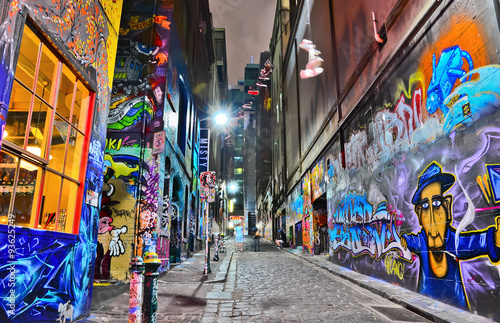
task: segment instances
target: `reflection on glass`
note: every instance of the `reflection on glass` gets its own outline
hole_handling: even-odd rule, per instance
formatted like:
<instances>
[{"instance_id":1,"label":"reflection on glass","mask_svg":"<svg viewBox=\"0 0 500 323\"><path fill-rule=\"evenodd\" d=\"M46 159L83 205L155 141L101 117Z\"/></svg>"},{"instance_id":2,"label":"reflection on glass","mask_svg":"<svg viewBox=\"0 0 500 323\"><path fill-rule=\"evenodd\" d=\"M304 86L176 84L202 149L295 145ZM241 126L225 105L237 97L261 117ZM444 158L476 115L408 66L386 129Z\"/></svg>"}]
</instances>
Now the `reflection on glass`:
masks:
<instances>
[{"instance_id":1,"label":"reflection on glass","mask_svg":"<svg viewBox=\"0 0 500 323\"><path fill-rule=\"evenodd\" d=\"M61 196L61 200L59 210L59 215L57 220L58 224L57 231L61 231L70 233L72 231L73 221L75 210L77 197L78 185L75 183L65 179L63 181L63 186Z\"/></svg>"},{"instance_id":2,"label":"reflection on glass","mask_svg":"<svg viewBox=\"0 0 500 323\"><path fill-rule=\"evenodd\" d=\"M68 148L66 160L66 165L64 173L68 176L76 180L80 179L78 177L80 170L81 165L82 153L84 141L84 136L80 133L73 129L68 144Z\"/></svg>"},{"instance_id":3,"label":"reflection on glass","mask_svg":"<svg viewBox=\"0 0 500 323\"><path fill-rule=\"evenodd\" d=\"M73 96L75 87L76 78L72 71L65 65L61 65L63 66L62 71L61 80L58 94L56 110L62 117L71 122L71 108L73 100Z\"/></svg>"},{"instance_id":4,"label":"reflection on glass","mask_svg":"<svg viewBox=\"0 0 500 323\"><path fill-rule=\"evenodd\" d=\"M16 67L15 78L23 83L27 87L31 89L33 88L33 83L35 71L35 66L37 62L37 58L39 49L40 41L36 35L27 27L25 27L23 33L24 33L21 42L21 46L19 54L17 66Z\"/></svg>"},{"instance_id":5,"label":"reflection on glass","mask_svg":"<svg viewBox=\"0 0 500 323\"><path fill-rule=\"evenodd\" d=\"M36 212L36 208L33 208L36 184L38 174L41 172L41 168L27 161L21 160L14 201L14 205L12 213L16 215L16 225L23 226L31 226L31 219L35 217Z\"/></svg>"},{"instance_id":6,"label":"reflection on glass","mask_svg":"<svg viewBox=\"0 0 500 323\"><path fill-rule=\"evenodd\" d=\"M28 147L33 147L32 150L34 150L34 147L39 148L40 152L39 157L46 158L46 141L45 139L47 131L48 126L50 122L49 118L50 118L49 110L51 110L47 105L40 100L36 98L31 121L29 137L28 142Z\"/></svg>"},{"instance_id":7,"label":"reflection on glass","mask_svg":"<svg viewBox=\"0 0 500 323\"><path fill-rule=\"evenodd\" d=\"M40 217L39 224L39 228L49 230L54 230L56 223L56 216L58 208L59 197L61 188L61 177L47 170L43 191L42 202L43 208Z\"/></svg>"},{"instance_id":8,"label":"reflection on glass","mask_svg":"<svg viewBox=\"0 0 500 323\"><path fill-rule=\"evenodd\" d=\"M42 51L39 68L38 77L36 88L36 93L46 101L49 102L52 93L51 80L56 79L56 65L58 64L58 60L48 47L42 44Z\"/></svg>"},{"instance_id":9,"label":"reflection on glass","mask_svg":"<svg viewBox=\"0 0 500 323\"><path fill-rule=\"evenodd\" d=\"M5 152L0 152L0 224L8 224L8 219L9 209L11 201L14 188L14 181L18 162L18 158L12 155Z\"/></svg>"},{"instance_id":10,"label":"reflection on glass","mask_svg":"<svg viewBox=\"0 0 500 323\"><path fill-rule=\"evenodd\" d=\"M26 133L28 116L29 114L30 101L32 96L30 92L23 87L16 81L14 81L10 104L6 121L5 132L7 136L6 140L20 147L24 147L24 142Z\"/></svg>"},{"instance_id":11,"label":"reflection on glass","mask_svg":"<svg viewBox=\"0 0 500 323\"><path fill-rule=\"evenodd\" d=\"M90 93L81 81L77 82L77 91L75 97L73 112L72 124L78 127L79 131L84 131L84 129L87 117L87 113L89 108L90 98Z\"/></svg>"},{"instance_id":12,"label":"reflection on glass","mask_svg":"<svg viewBox=\"0 0 500 323\"><path fill-rule=\"evenodd\" d=\"M68 130L68 123L62 119L59 115L56 114L52 132L51 145L50 154L49 167L62 173L63 169L67 138Z\"/></svg>"}]
</instances>

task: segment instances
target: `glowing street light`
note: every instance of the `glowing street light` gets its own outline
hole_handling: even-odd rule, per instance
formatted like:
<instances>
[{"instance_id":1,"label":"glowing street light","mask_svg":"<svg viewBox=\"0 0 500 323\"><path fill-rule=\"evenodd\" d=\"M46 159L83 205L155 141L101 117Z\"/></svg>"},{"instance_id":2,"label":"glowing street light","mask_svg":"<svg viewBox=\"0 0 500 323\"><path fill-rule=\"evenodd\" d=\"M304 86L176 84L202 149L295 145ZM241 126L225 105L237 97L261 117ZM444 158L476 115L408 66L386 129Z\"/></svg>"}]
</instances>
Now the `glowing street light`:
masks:
<instances>
[{"instance_id":1,"label":"glowing street light","mask_svg":"<svg viewBox=\"0 0 500 323\"><path fill-rule=\"evenodd\" d=\"M230 183L228 188L230 193L235 193L237 191L238 187L237 183L233 182L231 183Z\"/></svg>"},{"instance_id":2,"label":"glowing street light","mask_svg":"<svg viewBox=\"0 0 500 323\"><path fill-rule=\"evenodd\" d=\"M223 113L218 113L214 118L215 122L219 125L223 125L227 123L228 121L228 120L227 116Z\"/></svg>"}]
</instances>

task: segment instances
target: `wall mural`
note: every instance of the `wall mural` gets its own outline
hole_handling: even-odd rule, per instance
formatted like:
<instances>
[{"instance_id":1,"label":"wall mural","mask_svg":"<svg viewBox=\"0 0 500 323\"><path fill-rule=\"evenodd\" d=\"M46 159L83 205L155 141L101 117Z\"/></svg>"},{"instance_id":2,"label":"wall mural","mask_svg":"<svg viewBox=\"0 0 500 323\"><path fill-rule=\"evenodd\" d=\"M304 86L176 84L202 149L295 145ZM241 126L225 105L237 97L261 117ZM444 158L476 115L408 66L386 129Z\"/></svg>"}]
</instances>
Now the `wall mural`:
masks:
<instances>
[{"instance_id":1,"label":"wall mural","mask_svg":"<svg viewBox=\"0 0 500 323\"><path fill-rule=\"evenodd\" d=\"M96 264L94 278L99 279L109 279L124 280L128 278L128 264L133 255L142 255L146 252L160 250L162 260L168 258L168 236L164 234L168 225L168 217L163 217L163 203L168 208L168 197L159 193L165 189L160 181L160 173L165 171L160 166L163 155L153 151L153 143L154 133L165 129L163 119L165 103L166 79L170 25L173 9L171 4L161 2L156 9L154 0L140 3L127 3L122 14L112 90L112 95L107 127L107 136L104 161L104 185L102 193ZM159 248L157 248L159 233L163 233ZM162 271L169 265L164 260ZM152 13L157 9L157 15L152 18ZM136 250L130 250L134 244Z\"/></svg>"},{"instance_id":2,"label":"wall mural","mask_svg":"<svg viewBox=\"0 0 500 323\"><path fill-rule=\"evenodd\" d=\"M312 254L312 249L313 241L311 241L313 235L311 231L313 226L312 225L312 208L311 191L310 174L311 173L307 172L304 177L302 181L303 202L302 227L302 240L303 250L307 251Z\"/></svg>"},{"instance_id":3,"label":"wall mural","mask_svg":"<svg viewBox=\"0 0 500 323\"><path fill-rule=\"evenodd\" d=\"M0 321L36 321L52 322L77 318L90 313L91 279L95 257L98 226L97 192L101 191L104 142L106 134L106 117L108 113L110 88L108 75L109 67L108 62L114 62L115 57L111 48L115 47L116 34L108 27L116 22L108 20L98 1L73 1L41 1L11 1L2 3L0 33L0 49L2 56L0 67L0 145L1 145L15 68L15 40L19 38L17 24L23 25L22 15L29 15L44 31L67 58L76 63L75 68L91 83L95 84L97 92L96 104L91 132L89 155L85 186L86 197L80 213L79 233L75 235L17 227L15 243L16 256L14 262L7 264L7 233L6 226L0 226L0 278L2 286L7 286L11 269L15 267L15 284L16 298L13 307L7 307L4 301L0 307ZM108 9L113 12L121 11L121 0L108 3ZM11 290L4 287L0 293L0 298L7 299L5 294ZM119 15L110 15L111 19L119 19Z\"/></svg>"},{"instance_id":4,"label":"wall mural","mask_svg":"<svg viewBox=\"0 0 500 323\"><path fill-rule=\"evenodd\" d=\"M500 117L500 66L488 62L494 48L488 48L487 41L475 37L483 32L476 26L457 23L450 32L432 46L410 55L420 55L418 60L412 56L411 63L401 65L375 95L365 105L370 108L360 113L363 117L353 118L346 133L345 153L346 169L341 167L339 153L331 151L326 156L327 205L328 209L329 251L334 262L365 274L376 277L488 317L499 317L500 311L494 304L500 302L500 200L500 128L496 122Z\"/></svg>"}]
</instances>

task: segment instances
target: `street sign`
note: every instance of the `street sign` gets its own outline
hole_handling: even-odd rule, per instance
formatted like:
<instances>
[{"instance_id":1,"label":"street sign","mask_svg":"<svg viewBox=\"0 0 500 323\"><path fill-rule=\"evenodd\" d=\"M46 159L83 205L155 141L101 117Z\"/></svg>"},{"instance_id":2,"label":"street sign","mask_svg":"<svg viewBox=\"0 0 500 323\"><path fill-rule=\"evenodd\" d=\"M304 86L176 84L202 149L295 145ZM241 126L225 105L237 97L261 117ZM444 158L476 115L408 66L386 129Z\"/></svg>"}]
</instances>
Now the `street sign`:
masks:
<instances>
[{"instance_id":1,"label":"street sign","mask_svg":"<svg viewBox=\"0 0 500 323\"><path fill-rule=\"evenodd\" d=\"M165 152L164 151L165 143L166 131L162 131L154 133L153 148L153 155L161 153Z\"/></svg>"},{"instance_id":2,"label":"street sign","mask_svg":"<svg viewBox=\"0 0 500 323\"><path fill-rule=\"evenodd\" d=\"M201 186L205 186L211 188L215 188L216 184L216 172L210 171L209 172L205 172L201 173L200 178Z\"/></svg>"}]
</instances>

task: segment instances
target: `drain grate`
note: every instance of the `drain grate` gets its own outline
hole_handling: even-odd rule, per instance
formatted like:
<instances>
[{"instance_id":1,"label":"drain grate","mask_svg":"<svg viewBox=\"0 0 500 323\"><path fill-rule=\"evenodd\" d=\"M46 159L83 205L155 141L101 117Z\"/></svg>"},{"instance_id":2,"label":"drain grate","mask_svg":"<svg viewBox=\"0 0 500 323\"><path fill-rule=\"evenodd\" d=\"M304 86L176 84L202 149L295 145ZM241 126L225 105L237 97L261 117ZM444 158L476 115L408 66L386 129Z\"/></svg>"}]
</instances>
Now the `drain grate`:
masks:
<instances>
[{"instance_id":1,"label":"drain grate","mask_svg":"<svg viewBox=\"0 0 500 323\"><path fill-rule=\"evenodd\" d=\"M370 307L384 316L393 321L408 322L429 322L428 320L417 314L407 309L400 307L395 307L377 306L371 305Z\"/></svg>"}]
</instances>

